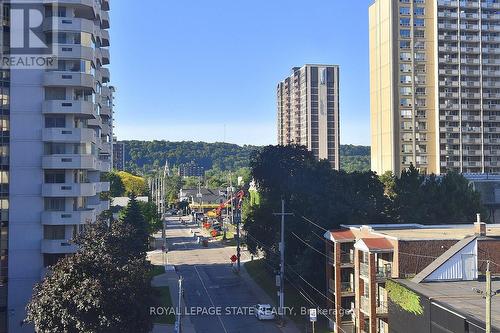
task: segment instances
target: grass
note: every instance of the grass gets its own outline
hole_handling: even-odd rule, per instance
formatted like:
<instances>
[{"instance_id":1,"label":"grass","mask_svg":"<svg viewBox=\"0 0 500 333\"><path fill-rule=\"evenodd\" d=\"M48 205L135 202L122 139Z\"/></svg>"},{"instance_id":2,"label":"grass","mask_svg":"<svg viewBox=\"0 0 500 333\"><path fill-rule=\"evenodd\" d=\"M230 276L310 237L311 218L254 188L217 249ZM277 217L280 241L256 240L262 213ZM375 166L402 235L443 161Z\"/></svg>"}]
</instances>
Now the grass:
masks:
<instances>
[{"instance_id":1,"label":"grass","mask_svg":"<svg viewBox=\"0 0 500 333\"><path fill-rule=\"evenodd\" d=\"M272 299L277 301L277 288L275 284L275 274L269 270L268 267L264 261L266 259L260 259L245 263L245 267L247 271L252 278ZM302 327L308 323L308 317L301 315L301 307L310 308L308 304L297 291L294 287L287 283L285 283L285 307L293 308L295 310L295 314L288 316L293 321L300 327Z\"/></svg>"},{"instance_id":2,"label":"grass","mask_svg":"<svg viewBox=\"0 0 500 333\"><path fill-rule=\"evenodd\" d=\"M170 309L172 308L172 301L170 292L169 287L165 286L161 287L153 287L154 293L154 307L160 307ZM174 324L176 320L174 313L168 313L162 316L155 316L152 322L159 324Z\"/></svg>"}]
</instances>

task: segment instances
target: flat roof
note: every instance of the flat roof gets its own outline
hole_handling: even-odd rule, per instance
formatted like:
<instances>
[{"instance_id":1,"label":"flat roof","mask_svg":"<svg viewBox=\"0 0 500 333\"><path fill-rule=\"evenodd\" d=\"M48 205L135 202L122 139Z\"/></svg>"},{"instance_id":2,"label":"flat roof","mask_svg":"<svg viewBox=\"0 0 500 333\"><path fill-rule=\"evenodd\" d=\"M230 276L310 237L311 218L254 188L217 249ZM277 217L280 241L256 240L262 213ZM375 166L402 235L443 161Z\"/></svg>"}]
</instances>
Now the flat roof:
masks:
<instances>
[{"instance_id":1,"label":"flat roof","mask_svg":"<svg viewBox=\"0 0 500 333\"><path fill-rule=\"evenodd\" d=\"M364 228L365 229L375 236L388 237L399 240L442 240L449 239L460 240L464 238L476 235L476 229L474 224L444 225L431 225L409 224L405 225L389 224L383 225L368 225L364 226L358 225L342 225L342 227L347 228L354 232L358 238ZM500 237L500 224L486 224L486 237Z\"/></svg>"},{"instance_id":2,"label":"flat roof","mask_svg":"<svg viewBox=\"0 0 500 333\"><path fill-rule=\"evenodd\" d=\"M481 324L484 328L485 318L485 298L473 291L473 287L485 291L485 281L468 281L446 282L427 282L415 283L409 280L400 279L396 279L396 281L421 294L428 298L433 302L438 304L460 315L477 324ZM492 325L498 330L500 330L500 295L492 297ZM492 281L492 291L500 290L500 280Z\"/></svg>"}]
</instances>

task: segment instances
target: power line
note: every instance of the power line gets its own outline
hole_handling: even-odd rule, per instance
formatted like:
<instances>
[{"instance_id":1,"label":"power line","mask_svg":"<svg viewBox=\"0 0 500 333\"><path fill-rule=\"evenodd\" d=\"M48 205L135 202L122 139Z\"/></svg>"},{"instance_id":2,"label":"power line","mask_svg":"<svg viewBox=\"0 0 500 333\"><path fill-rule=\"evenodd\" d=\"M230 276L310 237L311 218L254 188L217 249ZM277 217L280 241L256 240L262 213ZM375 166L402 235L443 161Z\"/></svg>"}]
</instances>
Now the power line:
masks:
<instances>
[{"instance_id":1,"label":"power line","mask_svg":"<svg viewBox=\"0 0 500 333\"><path fill-rule=\"evenodd\" d=\"M330 231L324 228L318 224L312 221L304 216L300 214L296 214L306 221L320 229L326 232Z\"/></svg>"},{"instance_id":2,"label":"power line","mask_svg":"<svg viewBox=\"0 0 500 333\"><path fill-rule=\"evenodd\" d=\"M329 257L325 254L322 252L318 250L302 239L297 235L293 232L290 233L294 236L304 244L316 252L320 254L329 260L331 260L334 258Z\"/></svg>"}]
</instances>

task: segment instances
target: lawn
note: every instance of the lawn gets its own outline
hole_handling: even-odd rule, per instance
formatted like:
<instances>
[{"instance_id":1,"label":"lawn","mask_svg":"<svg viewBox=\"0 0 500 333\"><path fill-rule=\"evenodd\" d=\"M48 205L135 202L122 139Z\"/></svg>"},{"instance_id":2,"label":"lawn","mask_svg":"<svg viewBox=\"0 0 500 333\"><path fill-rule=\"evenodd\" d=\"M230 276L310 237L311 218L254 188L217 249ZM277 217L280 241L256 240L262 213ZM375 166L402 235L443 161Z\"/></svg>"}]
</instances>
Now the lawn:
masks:
<instances>
[{"instance_id":1,"label":"lawn","mask_svg":"<svg viewBox=\"0 0 500 333\"><path fill-rule=\"evenodd\" d=\"M154 293L154 307L159 307L171 309L172 307L172 303L170 291L168 287L164 285L164 287L153 287ZM176 320L175 315L170 312L162 316L156 316L153 320L154 323L163 324L174 324Z\"/></svg>"},{"instance_id":2,"label":"lawn","mask_svg":"<svg viewBox=\"0 0 500 333\"><path fill-rule=\"evenodd\" d=\"M275 284L275 275L266 264L263 258L245 263L245 268L254 281L268 294L275 303L277 303L277 288ZM307 316L303 316L300 312L303 307L308 309L312 306L303 298L293 286L288 283L285 283L285 307L295 308L295 315L289 316L290 319L301 329L305 329L306 324L310 328L310 323ZM326 321L321 318L317 318L320 320L316 324L316 332L326 333L331 332L327 327Z\"/></svg>"}]
</instances>

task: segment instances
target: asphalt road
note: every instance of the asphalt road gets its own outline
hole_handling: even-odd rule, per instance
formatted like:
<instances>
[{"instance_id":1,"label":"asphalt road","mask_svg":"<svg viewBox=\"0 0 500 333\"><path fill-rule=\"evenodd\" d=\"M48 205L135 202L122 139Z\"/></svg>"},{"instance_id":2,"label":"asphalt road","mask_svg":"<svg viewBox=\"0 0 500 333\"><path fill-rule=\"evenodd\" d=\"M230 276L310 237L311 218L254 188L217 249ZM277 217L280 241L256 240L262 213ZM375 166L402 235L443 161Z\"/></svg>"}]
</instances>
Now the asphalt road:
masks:
<instances>
[{"instance_id":1,"label":"asphalt road","mask_svg":"<svg viewBox=\"0 0 500 333\"><path fill-rule=\"evenodd\" d=\"M172 218L167 221L167 227L166 231L169 251L167 256L169 264L175 265L178 272L184 279L184 297L186 308L191 314L190 318L197 333L251 333L255 332L274 333L283 332L276 326L276 322L260 321L251 313L249 313L249 308L261 302L244 280L233 272L229 258L236 252L234 247L225 247L211 243L208 248L204 248L197 243L190 233L190 228L196 229L195 224L186 226L178 222L176 218ZM157 261L163 259L158 257Z\"/></svg>"}]
</instances>

